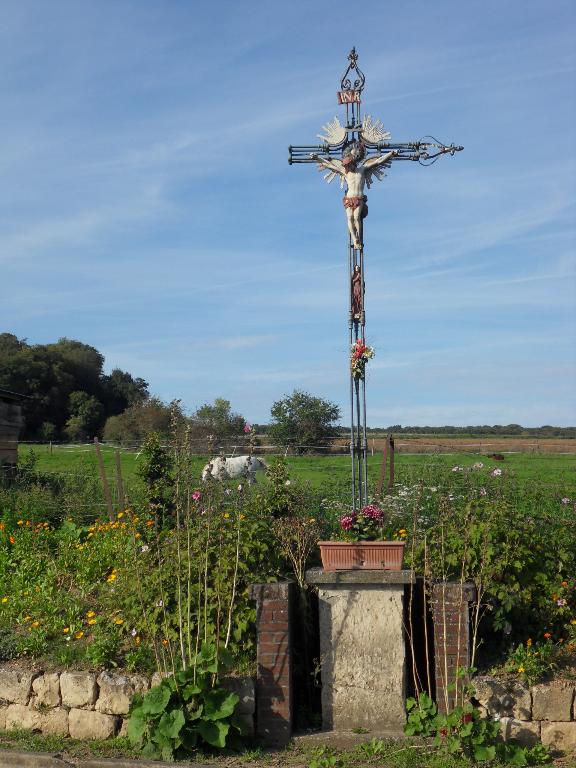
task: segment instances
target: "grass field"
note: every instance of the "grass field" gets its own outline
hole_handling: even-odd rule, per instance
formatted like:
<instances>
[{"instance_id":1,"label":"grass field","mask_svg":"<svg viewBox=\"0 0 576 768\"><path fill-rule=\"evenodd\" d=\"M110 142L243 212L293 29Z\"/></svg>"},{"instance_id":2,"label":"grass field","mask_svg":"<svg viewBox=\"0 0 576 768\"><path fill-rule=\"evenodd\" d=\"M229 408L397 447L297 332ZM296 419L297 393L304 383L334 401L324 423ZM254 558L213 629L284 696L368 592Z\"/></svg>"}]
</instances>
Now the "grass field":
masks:
<instances>
[{"instance_id":1,"label":"grass field","mask_svg":"<svg viewBox=\"0 0 576 768\"><path fill-rule=\"evenodd\" d=\"M504 460L497 460L471 452L427 454L396 453L395 464L397 478L409 474L412 478L430 474L434 469L445 470L457 465L465 468L481 460L486 468L499 467L520 480L531 480L563 489L566 495L576 495L576 455L547 452L514 453L504 454ZM20 461L26 461L32 450L37 458L36 468L41 471L86 474L96 476L99 471L94 447L88 446L36 446L32 449L27 446L20 446ZM286 457L293 476L307 481L317 487L338 483L346 483L350 475L350 457L345 455L306 455ZM134 478L139 460L137 451L121 451L122 476L127 483ZM102 451L107 475L112 483L115 476L115 450L102 445ZM374 488L380 473L382 455L377 453L368 460L370 485ZM193 469L200 480L202 468L208 459L207 455L193 458Z\"/></svg>"}]
</instances>

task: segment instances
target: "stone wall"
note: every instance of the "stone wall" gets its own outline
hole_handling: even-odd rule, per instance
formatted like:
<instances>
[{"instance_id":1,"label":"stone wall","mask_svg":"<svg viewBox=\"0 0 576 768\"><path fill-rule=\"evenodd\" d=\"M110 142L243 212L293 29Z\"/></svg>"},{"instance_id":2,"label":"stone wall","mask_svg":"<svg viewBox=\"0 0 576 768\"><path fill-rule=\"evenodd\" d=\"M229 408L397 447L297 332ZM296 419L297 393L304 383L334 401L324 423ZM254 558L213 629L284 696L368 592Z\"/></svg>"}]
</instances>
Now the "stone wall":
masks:
<instances>
[{"instance_id":1,"label":"stone wall","mask_svg":"<svg viewBox=\"0 0 576 768\"><path fill-rule=\"evenodd\" d=\"M68 736L77 739L104 739L126 734L127 718L132 697L137 693L144 693L152 686L160 682L161 677L157 674L150 677L136 674L126 675L110 672L93 673L70 671L47 673L40 670L28 671L0 667L0 729L27 729L40 731L44 734ZM251 677L228 678L222 682L224 687L237 693L240 697L238 708L249 734L254 733L254 684Z\"/></svg>"},{"instance_id":2,"label":"stone wall","mask_svg":"<svg viewBox=\"0 0 576 768\"><path fill-rule=\"evenodd\" d=\"M576 720L575 703L576 681L567 681L561 680L529 686L517 680L505 680L481 675L474 680L476 691L475 698L486 714L500 720L503 738L516 740L525 744L534 744L539 742L554 749L570 752L576 750Z\"/></svg>"}]
</instances>

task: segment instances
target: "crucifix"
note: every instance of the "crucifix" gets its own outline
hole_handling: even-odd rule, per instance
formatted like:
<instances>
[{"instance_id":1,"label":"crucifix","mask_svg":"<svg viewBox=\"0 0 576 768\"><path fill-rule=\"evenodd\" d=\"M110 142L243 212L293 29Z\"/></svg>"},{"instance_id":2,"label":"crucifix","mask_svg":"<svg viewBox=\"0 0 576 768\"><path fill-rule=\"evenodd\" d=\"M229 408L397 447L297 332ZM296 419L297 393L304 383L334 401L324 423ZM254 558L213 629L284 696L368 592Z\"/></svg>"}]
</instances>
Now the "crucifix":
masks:
<instances>
[{"instance_id":1,"label":"crucifix","mask_svg":"<svg viewBox=\"0 0 576 768\"><path fill-rule=\"evenodd\" d=\"M364 188L369 189L374 181L383 179L385 172L395 161L408 160L424 165L433 164L440 157L447 154L452 156L464 147L452 145L446 146L430 135L414 142L392 142L390 134L380 120L361 115L362 93L366 78L358 66L358 56L354 47L348 57L348 66L341 80L340 89L337 93L338 103L346 108L346 122L342 125L337 117L323 126L323 133L318 135L321 145L289 146L289 164L315 163L329 184L338 177L344 193L343 201L348 231L350 378L350 452L352 464L352 509L359 509L368 503L365 365L373 355L373 349L366 345L365 306L364 220L368 214L367 197Z\"/></svg>"}]
</instances>

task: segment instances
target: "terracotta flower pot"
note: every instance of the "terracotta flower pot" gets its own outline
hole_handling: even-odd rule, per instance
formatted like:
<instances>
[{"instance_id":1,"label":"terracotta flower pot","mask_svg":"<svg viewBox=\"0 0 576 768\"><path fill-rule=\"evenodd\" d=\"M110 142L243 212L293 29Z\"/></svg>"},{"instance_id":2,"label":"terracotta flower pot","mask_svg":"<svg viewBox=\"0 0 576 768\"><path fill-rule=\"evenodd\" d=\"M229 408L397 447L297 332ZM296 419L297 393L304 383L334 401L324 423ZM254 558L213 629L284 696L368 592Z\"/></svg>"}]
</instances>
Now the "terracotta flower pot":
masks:
<instances>
[{"instance_id":1,"label":"terracotta flower pot","mask_svg":"<svg viewBox=\"0 0 576 768\"><path fill-rule=\"evenodd\" d=\"M319 541L323 570L329 572L344 570L364 569L369 570L391 570L398 571L402 569L403 555L405 543L400 541L348 542Z\"/></svg>"}]
</instances>

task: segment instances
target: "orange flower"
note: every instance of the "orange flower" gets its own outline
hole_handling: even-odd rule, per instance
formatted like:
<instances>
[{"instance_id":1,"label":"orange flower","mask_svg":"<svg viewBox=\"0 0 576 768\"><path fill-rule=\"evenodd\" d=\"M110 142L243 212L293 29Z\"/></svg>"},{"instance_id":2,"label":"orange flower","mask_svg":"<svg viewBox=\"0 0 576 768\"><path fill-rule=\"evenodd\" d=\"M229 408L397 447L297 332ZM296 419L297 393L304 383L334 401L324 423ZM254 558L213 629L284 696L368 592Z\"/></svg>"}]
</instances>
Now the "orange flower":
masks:
<instances>
[{"instance_id":1,"label":"orange flower","mask_svg":"<svg viewBox=\"0 0 576 768\"><path fill-rule=\"evenodd\" d=\"M544 636L545 639L547 639L551 638L551 633L547 632L545 632L543 636Z\"/></svg>"},{"instance_id":2,"label":"orange flower","mask_svg":"<svg viewBox=\"0 0 576 768\"><path fill-rule=\"evenodd\" d=\"M9 540L11 544L14 544L15 542L15 540L14 536L10 535Z\"/></svg>"}]
</instances>

